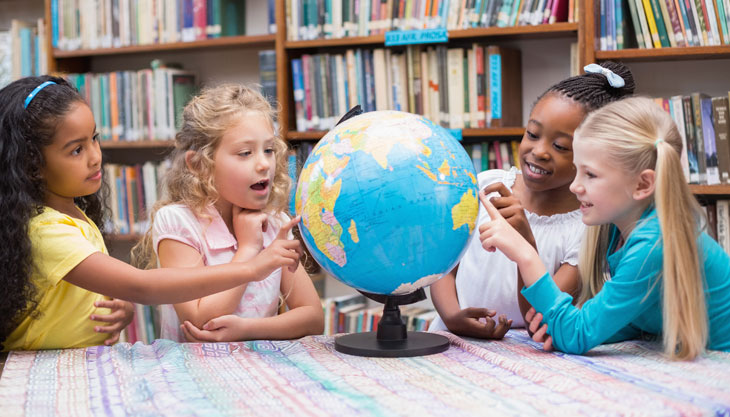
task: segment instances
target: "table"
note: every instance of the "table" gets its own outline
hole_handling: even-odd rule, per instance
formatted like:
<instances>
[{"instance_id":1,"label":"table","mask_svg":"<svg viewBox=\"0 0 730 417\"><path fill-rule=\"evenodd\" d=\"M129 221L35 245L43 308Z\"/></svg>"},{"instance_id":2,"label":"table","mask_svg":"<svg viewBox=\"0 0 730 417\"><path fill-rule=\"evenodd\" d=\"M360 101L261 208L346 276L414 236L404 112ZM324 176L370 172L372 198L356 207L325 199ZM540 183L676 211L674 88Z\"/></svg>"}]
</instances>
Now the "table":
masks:
<instances>
[{"instance_id":1,"label":"table","mask_svg":"<svg viewBox=\"0 0 730 417\"><path fill-rule=\"evenodd\" d=\"M582 356L545 352L522 331L512 329L501 342L464 339L448 334L451 345L444 353L414 358L366 358L345 355L335 351L332 336L312 336L290 341L259 341L235 343L180 344L161 339L148 346L140 343L63 350L11 352L0 380L0 408L3 416L30 415L129 416L146 415L179 416L183 415L324 416L458 416L505 415L510 416L549 415L730 415L730 353L712 352L693 362L674 362L666 360L655 342L633 341L601 346Z\"/></svg>"}]
</instances>

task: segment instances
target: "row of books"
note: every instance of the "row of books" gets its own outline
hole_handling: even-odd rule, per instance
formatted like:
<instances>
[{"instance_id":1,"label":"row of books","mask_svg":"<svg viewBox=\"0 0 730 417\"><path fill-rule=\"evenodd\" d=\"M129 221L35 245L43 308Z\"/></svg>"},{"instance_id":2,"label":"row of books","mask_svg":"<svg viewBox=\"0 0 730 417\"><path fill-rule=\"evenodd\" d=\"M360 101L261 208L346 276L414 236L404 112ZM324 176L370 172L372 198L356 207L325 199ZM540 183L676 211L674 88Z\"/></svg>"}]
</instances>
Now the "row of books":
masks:
<instances>
[{"instance_id":1,"label":"row of books","mask_svg":"<svg viewBox=\"0 0 730 417\"><path fill-rule=\"evenodd\" d=\"M447 128L473 128L493 126L520 126L522 117L521 88L521 56L519 50L504 47L473 44L471 48L460 48L409 46L401 52L385 48L348 50L343 54L305 54L291 62L294 91L296 124L298 131L331 129L341 115L357 103L366 111L381 110L397 110L420 114Z\"/></svg>"},{"instance_id":2,"label":"row of books","mask_svg":"<svg viewBox=\"0 0 730 417\"><path fill-rule=\"evenodd\" d=\"M227 36L245 35L246 31L245 19L246 11L246 0L51 0L52 47L62 50L92 49L179 42L187 42ZM268 20L273 23L273 9Z\"/></svg>"},{"instance_id":3,"label":"row of books","mask_svg":"<svg viewBox=\"0 0 730 417\"><path fill-rule=\"evenodd\" d=\"M134 141L154 138L160 140L173 139L179 126L182 109L197 90L195 74L180 69L158 66L153 69L145 69L137 71L120 71L108 73L67 74L67 78L79 91L85 97L91 108L102 140L123 141Z\"/></svg>"},{"instance_id":4,"label":"row of books","mask_svg":"<svg viewBox=\"0 0 730 417\"><path fill-rule=\"evenodd\" d=\"M730 0L600 0L600 49L605 50L617 50L634 47L643 48L658 48L730 44L730 34L727 30L730 26Z\"/></svg>"},{"instance_id":5,"label":"row of books","mask_svg":"<svg viewBox=\"0 0 730 417\"><path fill-rule=\"evenodd\" d=\"M322 299L322 306L325 318L325 335L332 335L340 333L353 333L377 331L379 321L382 316L383 305L379 304L373 306L369 305L367 298L360 294L349 294L344 296ZM401 306L401 317L408 331L426 331L437 314L435 310L416 306Z\"/></svg>"},{"instance_id":6,"label":"row of books","mask_svg":"<svg viewBox=\"0 0 730 417\"><path fill-rule=\"evenodd\" d=\"M308 40L324 38L339 38L353 36L365 36L379 34L392 30L441 29L451 30L484 27L502 27L544 24L569 21L573 22L577 21L579 1L571 0L361 0L356 2L340 0L286 0L287 32L289 40Z\"/></svg>"},{"instance_id":7,"label":"row of books","mask_svg":"<svg viewBox=\"0 0 730 417\"><path fill-rule=\"evenodd\" d=\"M156 306L138 304L134 304L135 310L133 320L125 329L120 338L121 342L135 343L140 342L144 344L151 344L154 340L159 338L160 334L160 330L159 313Z\"/></svg>"},{"instance_id":8,"label":"row of books","mask_svg":"<svg viewBox=\"0 0 730 417\"><path fill-rule=\"evenodd\" d=\"M707 231L709 235L715 239L726 252L730 254L730 200L724 199L709 202L703 206L707 219Z\"/></svg>"},{"instance_id":9,"label":"row of books","mask_svg":"<svg viewBox=\"0 0 730 417\"><path fill-rule=\"evenodd\" d=\"M713 185L720 184L730 184L730 145L728 141L730 134L730 125L728 121L728 102L730 95L712 98L705 94L699 93L695 93L685 96L674 96L670 98L657 98L656 100L673 118L682 137L684 150L681 158L686 178L689 183Z\"/></svg>"},{"instance_id":10,"label":"row of books","mask_svg":"<svg viewBox=\"0 0 730 417\"><path fill-rule=\"evenodd\" d=\"M520 161L518 148L520 142L516 140L493 140L474 143L464 143L463 145L467 153L471 158L477 173L487 170L494 169L501 169L508 170L513 166L520 170Z\"/></svg>"},{"instance_id":11,"label":"row of books","mask_svg":"<svg viewBox=\"0 0 730 417\"><path fill-rule=\"evenodd\" d=\"M9 31L0 31L0 88L21 77L42 75L48 72L47 52L46 43L43 41L45 37L45 27L43 18L31 23L13 18L10 22L11 27Z\"/></svg>"},{"instance_id":12,"label":"row of books","mask_svg":"<svg viewBox=\"0 0 730 417\"><path fill-rule=\"evenodd\" d=\"M109 206L111 210L110 223L105 226L107 231L117 234L145 233L147 229L148 223L147 209L152 207L157 200L161 191L159 186L165 173L169 167L169 159L162 162L154 162L148 161L144 163L131 166L116 164L104 164L104 177L109 189Z\"/></svg>"}]
</instances>

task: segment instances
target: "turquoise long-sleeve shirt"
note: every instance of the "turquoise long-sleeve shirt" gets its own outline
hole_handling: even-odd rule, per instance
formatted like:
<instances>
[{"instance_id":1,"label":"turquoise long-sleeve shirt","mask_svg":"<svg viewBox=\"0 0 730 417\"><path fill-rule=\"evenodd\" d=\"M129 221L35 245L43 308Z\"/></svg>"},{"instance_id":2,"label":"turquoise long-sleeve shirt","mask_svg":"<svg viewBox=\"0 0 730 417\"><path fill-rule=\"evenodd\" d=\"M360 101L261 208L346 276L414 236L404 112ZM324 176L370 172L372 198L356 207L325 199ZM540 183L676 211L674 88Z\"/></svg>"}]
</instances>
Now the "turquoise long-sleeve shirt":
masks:
<instances>
[{"instance_id":1,"label":"turquoise long-sleeve shirt","mask_svg":"<svg viewBox=\"0 0 730 417\"><path fill-rule=\"evenodd\" d=\"M522 293L534 308L543 315L543 323L547 323L555 347L563 352L581 354L602 343L619 341L638 337L642 332L660 335L662 328L661 275L663 249L659 222L654 208L650 207L644 213L636 228L632 231L624 245L613 253L620 234L615 225L611 225L609 250L607 257L610 278L595 297L589 300L580 308L573 306L571 296L561 291L547 273L531 286L522 289ZM705 285L705 296L709 322L709 338L707 348L715 350L730 351L730 257L713 239L703 232L697 239Z\"/></svg>"}]
</instances>

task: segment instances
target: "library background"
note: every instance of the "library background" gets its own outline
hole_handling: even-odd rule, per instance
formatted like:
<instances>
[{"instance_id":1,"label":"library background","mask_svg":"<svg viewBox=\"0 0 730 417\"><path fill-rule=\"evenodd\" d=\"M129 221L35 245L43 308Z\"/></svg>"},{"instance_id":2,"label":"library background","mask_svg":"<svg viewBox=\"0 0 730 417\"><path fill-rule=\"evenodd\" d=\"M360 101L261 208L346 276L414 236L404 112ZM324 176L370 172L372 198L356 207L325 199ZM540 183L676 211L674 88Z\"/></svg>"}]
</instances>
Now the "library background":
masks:
<instances>
[{"instance_id":1,"label":"library background","mask_svg":"<svg viewBox=\"0 0 730 417\"><path fill-rule=\"evenodd\" d=\"M356 103L367 111L392 109L422 114L456 133L479 171L520 165L514 156L533 102L549 85L578 72L588 63L609 60L626 62L634 74L638 94L653 97L673 116L687 144L686 177L701 204L706 208L709 232L730 252L730 157L728 112L730 61L730 0L360 0L0 0L0 88L18 77L59 72L75 84L90 103L102 138L106 179L110 184L112 217L107 244L111 254L128 262L130 250L146 227L145 208L154 204L175 134L180 109L199 88L229 82L260 84L264 94L281 109L279 131L291 146L290 173L295 177L315 143ZM309 263L308 270L322 298L327 334L375 329L383 306L371 304L362 296ZM449 37L445 43L384 46L388 30L446 29ZM127 329L126 340L149 343L157 336L155 307L138 305L135 322ZM410 329L424 330L436 314L429 300L402 309Z\"/></svg>"}]
</instances>

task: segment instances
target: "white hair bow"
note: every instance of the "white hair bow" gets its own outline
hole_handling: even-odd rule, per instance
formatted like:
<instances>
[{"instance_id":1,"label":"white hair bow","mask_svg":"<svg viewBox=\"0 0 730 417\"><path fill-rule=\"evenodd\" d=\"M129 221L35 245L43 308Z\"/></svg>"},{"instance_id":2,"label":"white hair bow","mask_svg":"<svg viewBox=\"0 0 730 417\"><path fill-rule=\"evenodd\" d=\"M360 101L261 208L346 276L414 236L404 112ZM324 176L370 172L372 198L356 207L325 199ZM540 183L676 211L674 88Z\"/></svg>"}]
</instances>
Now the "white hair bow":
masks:
<instances>
[{"instance_id":1,"label":"white hair bow","mask_svg":"<svg viewBox=\"0 0 730 417\"><path fill-rule=\"evenodd\" d=\"M619 88L624 86L625 82L623 78L609 69L606 68L594 63L585 66L584 71L588 73L599 73L604 75L607 79L610 85L615 88Z\"/></svg>"}]
</instances>

